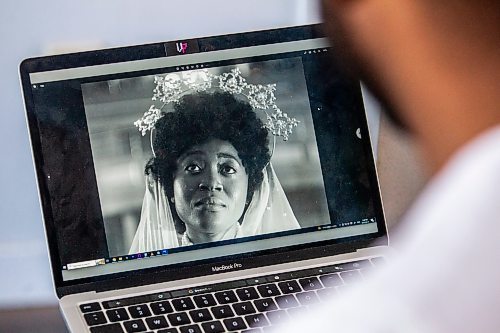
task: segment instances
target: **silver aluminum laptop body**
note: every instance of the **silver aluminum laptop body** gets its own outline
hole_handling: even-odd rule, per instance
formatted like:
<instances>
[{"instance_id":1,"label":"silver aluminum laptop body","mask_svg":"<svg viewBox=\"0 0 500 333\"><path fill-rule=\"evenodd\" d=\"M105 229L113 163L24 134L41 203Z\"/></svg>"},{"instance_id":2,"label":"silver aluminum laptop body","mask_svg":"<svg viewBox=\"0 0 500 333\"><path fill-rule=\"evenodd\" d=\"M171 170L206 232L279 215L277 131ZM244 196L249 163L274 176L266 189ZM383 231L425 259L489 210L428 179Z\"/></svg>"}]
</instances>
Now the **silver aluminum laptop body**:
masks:
<instances>
[{"instance_id":1,"label":"silver aluminum laptop body","mask_svg":"<svg viewBox=\"0 0 500 333\"><path fill-rule=\"evenodd\" d=\"M20 70L34 159L55 286L62 312L71 332L89 332L81 305L159 293L173 295L179 290L195 295L212 292L211 285L235 283L283 273L381 256L387 253L387 233L359 82L347 77L331 62L336 48L328 44L319 25L315 25L152 44L28 59L21 64ZM159 213L146 205L149 187L165 184L144 175L147 163L158 154L153 154L155 135L144 134L133 124L151 109L166 112L184 112L171 109L176 103L175 84L184 85L178 99L185 95L214 94L223 87L221 82L237 83L224 91L237 100L251 105L269 133L270 161L263 170L270 172L257 188L262 194L266 185L273 191L282 188L286 208L265 221L278 227L268 229L261 220L249 219L253 207L263 203L250 195L240 218L235 236L209 242L186 242L191 221L182 219L175 202L180 197L156 194L155 200L165 206L174 217L169 220L174 226L176 218L184 222L185 230L174 229L172 241L154 244L138 241L147 238L160 239L168 234L146 234L143 230L152 223L148 216ZM266 93L268 110L258 103L257 94L236 92L239 88ZM266 210L276 213L277 199L269 194ZM256 223L258 231L252 233L245 230L246 223ZM275 129L285 121L286 138ZM210 88L192 87L201 82L211 84ZM187 140L178 135L172 137L180 142ZM276 115L277 109L286 115Z\"/></svg>"}]
</instances>

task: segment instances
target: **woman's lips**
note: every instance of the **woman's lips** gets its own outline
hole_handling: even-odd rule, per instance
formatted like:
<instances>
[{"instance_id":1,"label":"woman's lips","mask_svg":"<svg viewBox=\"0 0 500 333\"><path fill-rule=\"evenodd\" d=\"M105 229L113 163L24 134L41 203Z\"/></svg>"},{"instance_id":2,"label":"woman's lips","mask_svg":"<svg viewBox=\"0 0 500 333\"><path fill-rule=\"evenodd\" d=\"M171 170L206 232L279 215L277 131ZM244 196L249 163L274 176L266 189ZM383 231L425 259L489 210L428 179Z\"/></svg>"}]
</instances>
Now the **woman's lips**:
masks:
<instances>
[{"instance_id":1,"label":"woman's lips","mask_svg":"<svg viewBox=\"0 0 500 333\"><path fill-rule=\"evenodd\" d=\"M211 210L215 210L222 209L226 207L225 203L221 200L217 198L213 197L207 197L199 200L195 202L195 207L205 208L209 208Z\"/></svg>"}]
</instances>

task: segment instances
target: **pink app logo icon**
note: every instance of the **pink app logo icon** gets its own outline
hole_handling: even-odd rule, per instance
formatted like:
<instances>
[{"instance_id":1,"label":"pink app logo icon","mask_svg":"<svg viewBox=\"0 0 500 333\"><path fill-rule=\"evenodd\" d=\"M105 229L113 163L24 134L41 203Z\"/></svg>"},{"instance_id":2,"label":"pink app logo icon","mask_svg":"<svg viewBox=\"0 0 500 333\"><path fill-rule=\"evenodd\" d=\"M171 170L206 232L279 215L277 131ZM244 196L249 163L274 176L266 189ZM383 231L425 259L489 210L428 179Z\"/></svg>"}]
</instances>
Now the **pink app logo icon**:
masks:
<instances>
[{"instance_id":1,"label":"pink app logo icon","mask_svg":"<svg viewBox=\"0 0 500 333\"><path fill-rule=\"evenodd\" d=\"M178 52L183 54L186 53L188 47L188 43L186 42L178 42L177 44L176 42L176 47Z\"/></svg>"}]
</instances>

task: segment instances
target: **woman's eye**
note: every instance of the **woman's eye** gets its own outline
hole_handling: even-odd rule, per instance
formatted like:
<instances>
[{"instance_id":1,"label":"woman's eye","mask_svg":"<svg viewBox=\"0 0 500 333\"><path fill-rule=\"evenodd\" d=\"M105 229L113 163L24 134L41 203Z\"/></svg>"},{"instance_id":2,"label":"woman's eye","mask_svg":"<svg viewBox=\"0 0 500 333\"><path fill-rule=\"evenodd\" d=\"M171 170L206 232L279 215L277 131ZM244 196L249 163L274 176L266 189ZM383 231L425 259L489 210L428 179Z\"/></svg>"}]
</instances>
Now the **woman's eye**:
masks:
<instances>
[{"instance_id":1,"label":"woman's eye","mask_svg":"<svg viewBox=\"0 0 500 333\"><path fill-rule=\"evenodd\" d=\"M236 173L236 169L229 165L225 165L221 166L221 172L224 174L232 174Z\"/></svg>"},{"instance_id":2,"label":"woman's eye","mask_svg":"<svg viewBox=\"0 0 500 333\"><path fill-rule=\"evenodd\" d=\"M201 167L195 164L192 164L188 165L185 169L185 171L187 171L191 173L197 173L201 171Z\"/></svg>"}]
</instances>

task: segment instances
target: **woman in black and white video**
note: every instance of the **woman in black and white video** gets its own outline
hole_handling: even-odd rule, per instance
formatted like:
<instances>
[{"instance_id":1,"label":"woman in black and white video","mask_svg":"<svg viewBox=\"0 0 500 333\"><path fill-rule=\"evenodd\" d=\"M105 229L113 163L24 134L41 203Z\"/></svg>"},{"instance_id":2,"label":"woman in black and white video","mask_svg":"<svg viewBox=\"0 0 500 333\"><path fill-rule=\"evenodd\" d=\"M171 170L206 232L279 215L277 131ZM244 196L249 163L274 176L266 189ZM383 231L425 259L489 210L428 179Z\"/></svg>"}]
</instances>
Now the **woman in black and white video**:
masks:
<instances>
[{"instance_id":1,"label":"woman in black and white video","mask_svg":"<svg viewBox=\"0 0 500 333\"><path fill-rule=\"evenodd\" d=\"M140 222L129 252L134 253L217 241L300 228L270 163L269 126L265 126L257 115L254 107L244 100L235 98L233 91L222 90L224 92L195 92L184 95L173 103L173 110L163 113L155 119L144 117L153 131L152 147L154 155L145 166L147 186ZM238 90L237 84L231 87Z\"/></svg>"}]
</instances>

